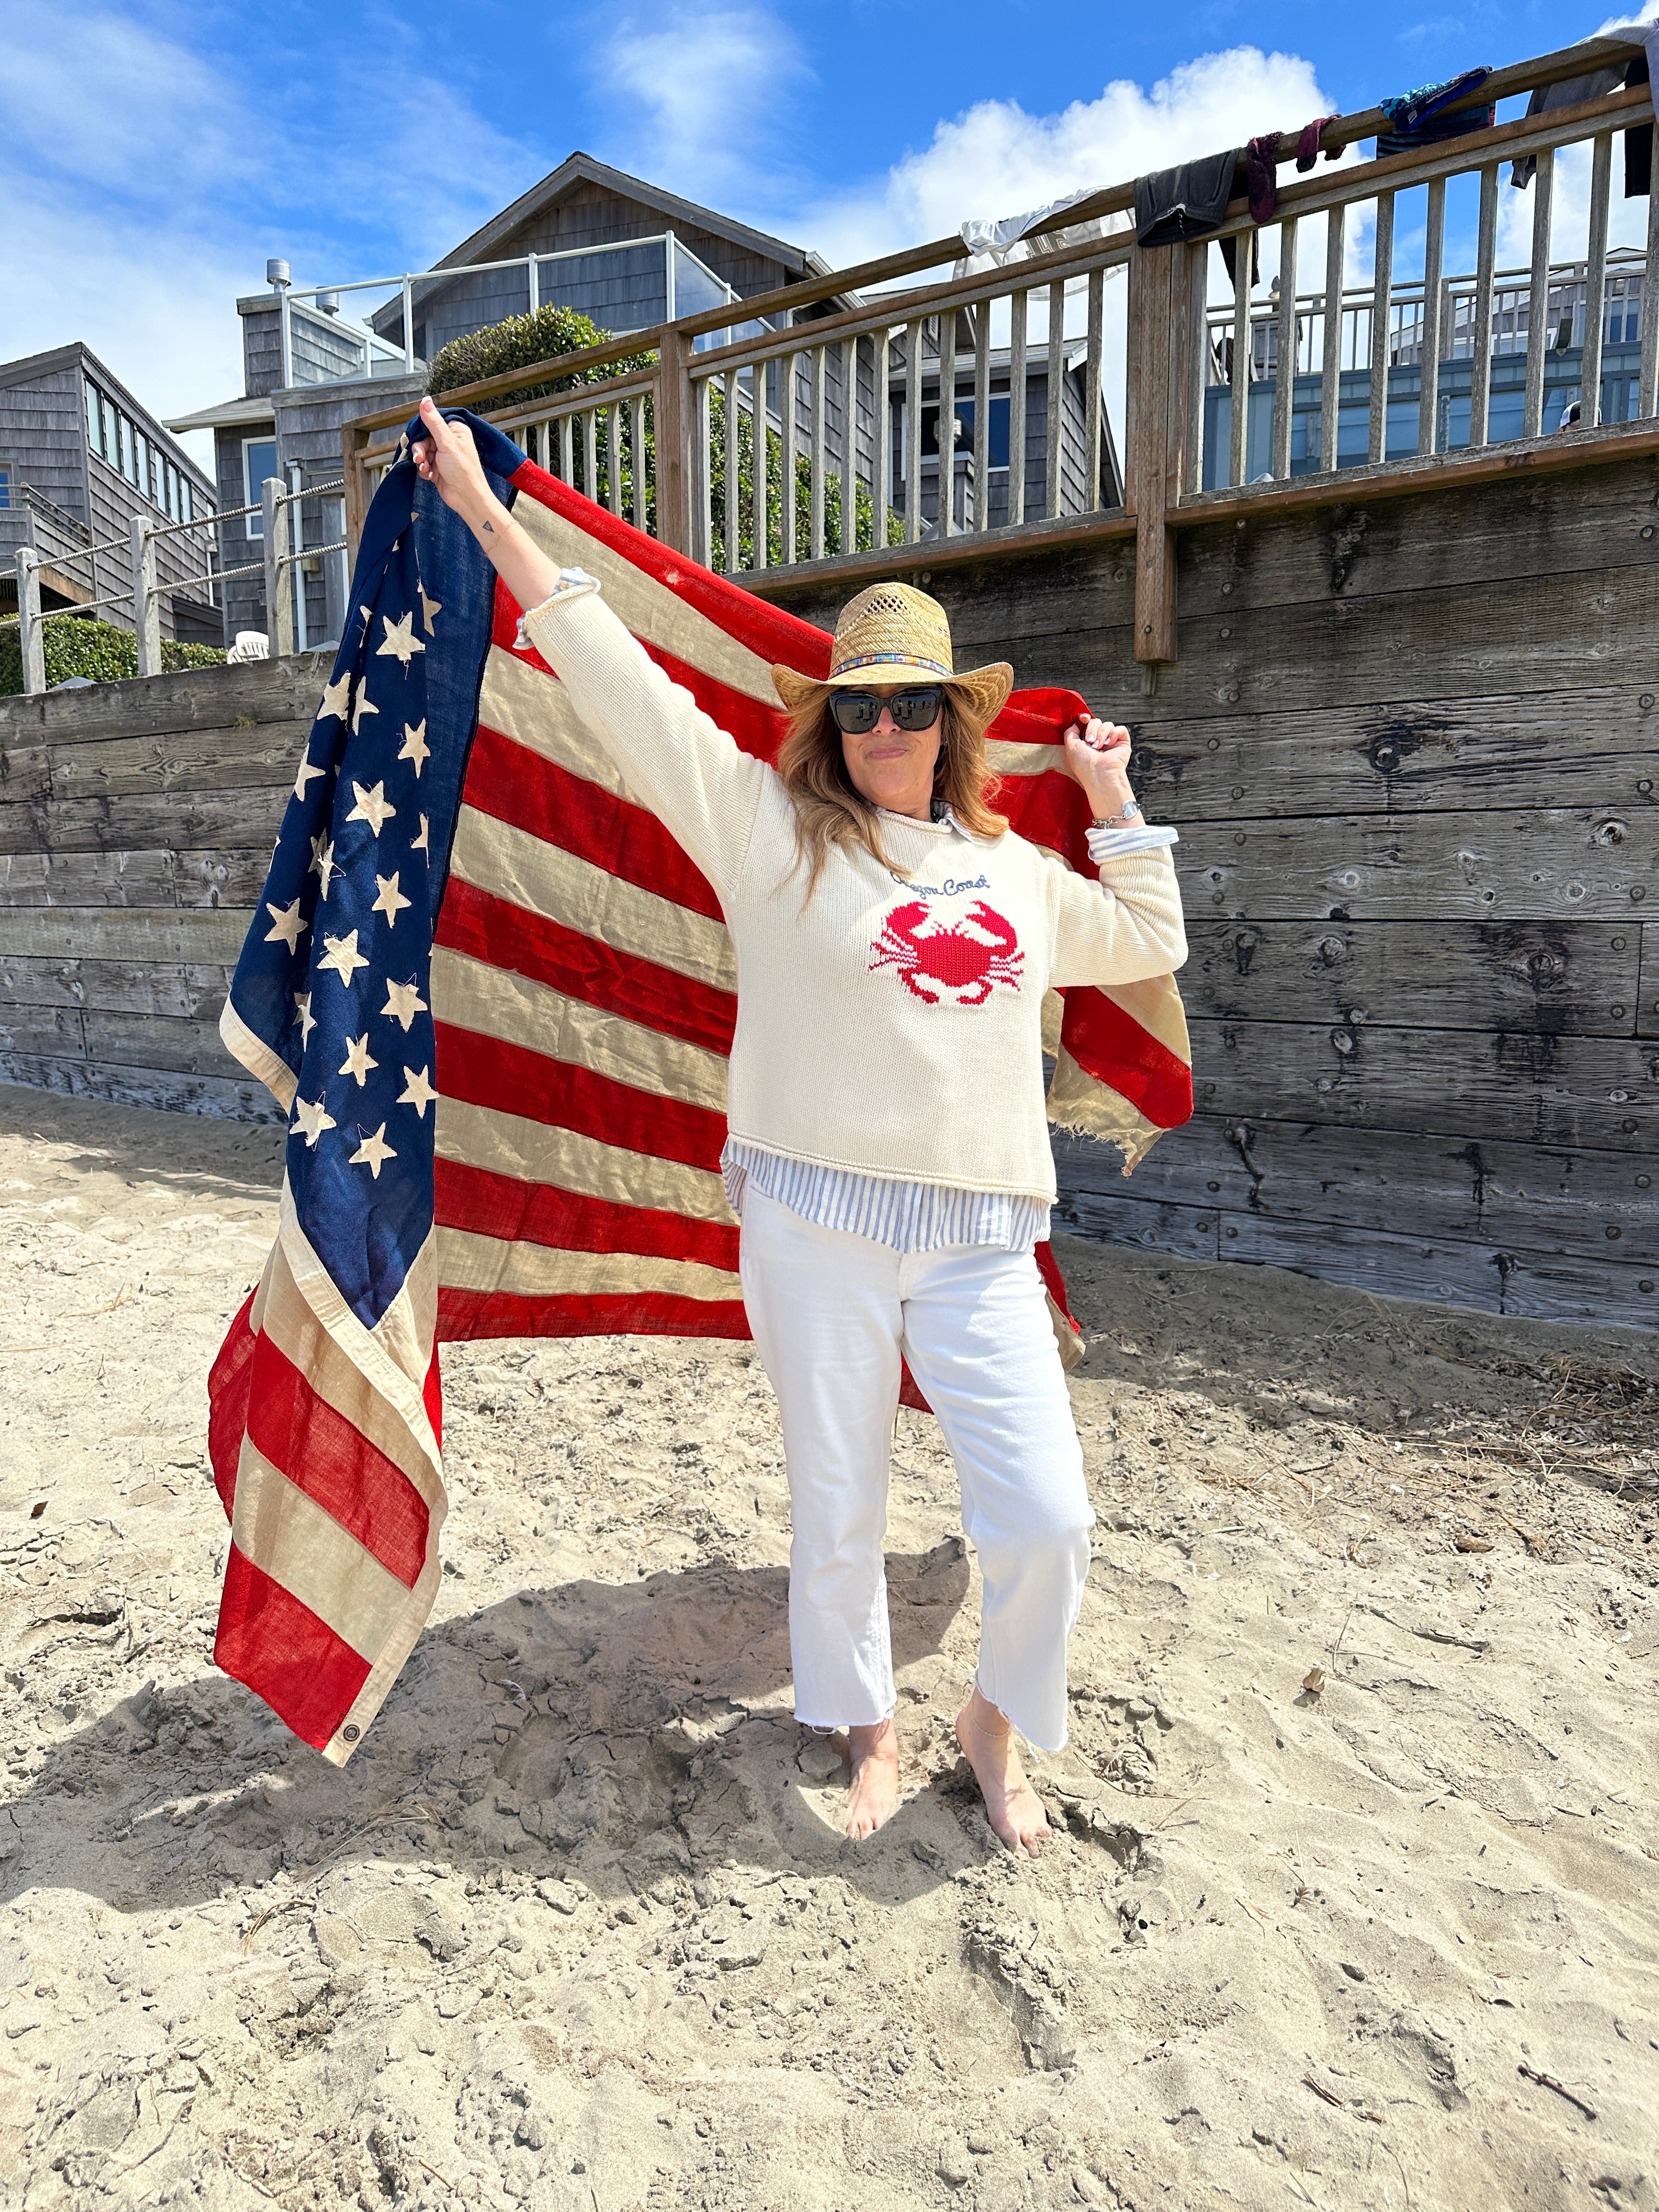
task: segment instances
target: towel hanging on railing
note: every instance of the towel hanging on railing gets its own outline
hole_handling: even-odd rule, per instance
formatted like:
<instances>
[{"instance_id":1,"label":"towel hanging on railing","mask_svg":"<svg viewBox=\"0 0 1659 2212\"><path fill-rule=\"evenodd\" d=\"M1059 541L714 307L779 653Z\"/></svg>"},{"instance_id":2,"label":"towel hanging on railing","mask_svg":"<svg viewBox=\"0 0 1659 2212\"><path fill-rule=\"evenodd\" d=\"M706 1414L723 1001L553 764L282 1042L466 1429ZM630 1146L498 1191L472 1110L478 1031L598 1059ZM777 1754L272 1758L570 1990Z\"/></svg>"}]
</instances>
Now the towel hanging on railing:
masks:
<instances>
[{"instance_id":1,"label":"towel hanging on railing","mask_svg":"<svg viewBox=\"0 0 1659 2212\"><path fill-rule=\"evenodd\" d=\"M1201 240L1214 234L1225 219L1242 155L1238 149L1135 179L1135 237L1141 246L1157 246ZM1231 234L1218 241L1229 276L1236 282L1237 234ZM1251 286L1259 281L1257 234L1251 232Z\"/></svg>"},{"instance_id":2,"label":"towel hanging on railing","mask_svg":"<svg viewBox=\"0 0 1659 2212\"><path fill-rule=\"evenodd\" d=\"M1088 191L1079 191L1013 217L995 219L974 217L963 221L958 232L967 252L954 264L953 276L962 277L1105 238L1127 228L1127 216L1115 214L1030 236L1036 225L1093 195Z\"/></svg>"},{"instance_id":3,"label":"towel hanging on railing","mask_svg":"<svg viewBox=\"0 0 1659 2212\"><path fill-rule=\"evenodd\" d=\"M1250 138L1246 151L1247 185L1249 208L1253 219L1259 225L1274 221L1277 210L1277 167L1280 143L1279 133L1272 132Z\"/></svg>"},{"instance_id":4,"label":"towel hanging on railing","mask_svg":"<svg viewBox=\"0 0 1659 2212\"><path fill-rule=\"evenodd\" d=\"M1492 125L1495 114L1495 105L1481 109L1459 104L1478 89L1492 73L1488 66L1469 69L1454 79L1383 100L1379 105L1389 127L1376 136L1377 157L1405 152Z\"/></svg>"},{"instance_id":5,"label":"towel hanging on railing","mask_svg":"<svg viewBox=\"0 0 1659 2212\"><path fill-rule=\"evenodd\" d=\"M1321 135L1327 125L1339 119L1335 114L1316 118L1304 127L1297 138L1296 158L1296 167L1298 173L1306 173L1315 167L1320 149ZM1336 161L1347 149L1339 144L1326 150L1327 161Z\"/></svg>"}]
</instances>

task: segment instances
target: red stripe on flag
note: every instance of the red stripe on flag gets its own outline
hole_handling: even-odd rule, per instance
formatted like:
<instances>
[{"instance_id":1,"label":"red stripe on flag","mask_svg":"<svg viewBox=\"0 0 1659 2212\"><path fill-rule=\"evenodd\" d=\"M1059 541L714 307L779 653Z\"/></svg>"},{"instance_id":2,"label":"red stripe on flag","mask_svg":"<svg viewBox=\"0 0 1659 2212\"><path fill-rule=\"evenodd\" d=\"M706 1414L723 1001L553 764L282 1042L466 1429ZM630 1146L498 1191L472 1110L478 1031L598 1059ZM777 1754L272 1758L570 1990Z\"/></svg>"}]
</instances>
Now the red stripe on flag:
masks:
<instances>
[{"instance_id":1,"label":"red stripe on flag","mask_svg":"<svg viewBox=\"0 0 1659 2212\"><path fill-rule=\"evenodd\" d=\"M1193 1117L1192 1068L1153 1036L1101 990L1068 988L1061 993L1066 1004L1061 1030L1061 1042L1086 1074L1123 1096L1162 1130L1179 1127Z\"/></svg>"},{"instance_id":2,"label":"red stripe on flag","mask_svg":"<svg viewBox=\"0 0 1659 2212\"><path fill-rule=\"evenodd\" d=\"M619 1253L695 1262L735 1273L739 1257L737 1225L606 1200L544 1184L538 1184L440 1158L435 1164L435 1224L511 1241L521 1240L552 1249L594 1253Z\"/></svg>"},{"instance_id":3,"label":"red stripe on flag","mask_svg":"<svg viewBox=\"0 0 1659 2212\"><path fill-rule=\"evenodd\" d=\"M530 1297L502 1292L486 1293L441 1286L438 1303L439 1332L445 1340L500 1337L639 1334L747 1339L751 1334L742 1300L703 1301L664 1293Z\"/></svg>"},{"instance_id":4,"label":"red stripe on flag","mask_svg":"<svg viewBox=\"0 0 1659 2212\"><path fill-rule=\"evenodd\" d=\"M726 1056L729 1053L735 1025L736 996L679 972L617 950L452 875L434 934L435 944L542 983L599 1009Z\"/></svg>"},{"instance_id":5,"label":"red stripe on flag","mask_svg":"<svg viewBox=\"0 0 1659 2212\"><path fill-rule=\"evenodd\" d=\"M447 1024L437 1024L437 1088L443 1097L579 1132L623 1149L711 1171L717 1170L727 1127L724 1114L623 1085L592 1070Z\"/></svg>"},{"instance_id":6,"label":"red stripe on flag","mask_svg":"<svg viewBox=\"0 0 1659 2212\"><path fill-rule=\"evenodd\" d=\"M413 1587L426 1562L429 1517L427 1505L405 1474L347 1419L320 1397L270 1338L262 1334L257 1352L246 1434L265 1459L324 1510L406 1586Z\"/></svg>"},{"instance_id":7,"label":"red stripe on flag","mask_svg":"<svg viewBox=\"0 0 1659 2212\"><path fill-rule=\"evenodd\" d=\"M251 1311L256 1292L250 1292L232 1323L210 1373L208 1389L210 1405L209 1447L215 1484L228 1519L232 1516L241 1443L246 1425L257 1341L251 1325Z\"/></svg>"},{"instance_id":8,"label":"red stripe on flag","mask_svg":"<svg viewBox=\"0 0 1659 2212\"><path fill-rule=\"evenodd\" d=\"M216 1665L263 1699L296 1735L320 1751L328 1745L371 1673L369 1663L298 1599L256 1565L233 1542L228 1552L215 1650Z\"/></svg>"},{"instance_id":9,"label":"red stripe on flag","mask_svg":"<svg viewBox=\"0 0 1659 2212\"><path fill-rule=\"evenodd\" d=\"M723 913L710 885L656 816L564 769L507 737L480 723L469 762L463 803L664 898L723 923Z\"/></svg>"}]
</instances>

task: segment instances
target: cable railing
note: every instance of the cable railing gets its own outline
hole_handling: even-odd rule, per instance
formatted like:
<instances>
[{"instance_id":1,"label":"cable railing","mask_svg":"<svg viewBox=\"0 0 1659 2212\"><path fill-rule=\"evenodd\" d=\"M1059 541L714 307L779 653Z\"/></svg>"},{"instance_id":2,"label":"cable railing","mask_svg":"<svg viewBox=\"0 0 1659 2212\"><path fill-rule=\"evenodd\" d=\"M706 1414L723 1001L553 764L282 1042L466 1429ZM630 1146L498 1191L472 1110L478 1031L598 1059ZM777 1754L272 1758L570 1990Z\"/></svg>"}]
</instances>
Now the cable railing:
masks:
<instances>
[{"instance_id":1,"label":"cable railing","mask_svg":"<svg viewBox=\"0 0 1659 2212\"><path fill-rule=\"evenodd\" d=\"M41 693L46 689L46 624L86 619L112 609L125 610L121 626L134 629L137 676L148 677L163 672L161 600L202 593L208 606L218 605L227 581L256 574L264 577L270 652L283 656L296 650L295 601L303 584L294 574L305 562L348 550L344 534L321 544L305 544L299 525L305 501L343 497L344 478L318 484L287 485L274 477L264 482L260 500L184 523L163 523L136 515L126 535L45 555L36 544L21 545L15 555L18 611L0 618L0 627L19 625L24 693ZM262 518L262 557L228 566L215 557L222 541L222 525L257 514ZM42 570L79 590L78 581L65 573L79 563L89 564L91 596L58 611L42 609ZM157 550L173 540L201 548L202 568L180 574L159 573ZM99 556L126 556L126 584L100 593L96 580Z\"/></svg>"}]
</instances>

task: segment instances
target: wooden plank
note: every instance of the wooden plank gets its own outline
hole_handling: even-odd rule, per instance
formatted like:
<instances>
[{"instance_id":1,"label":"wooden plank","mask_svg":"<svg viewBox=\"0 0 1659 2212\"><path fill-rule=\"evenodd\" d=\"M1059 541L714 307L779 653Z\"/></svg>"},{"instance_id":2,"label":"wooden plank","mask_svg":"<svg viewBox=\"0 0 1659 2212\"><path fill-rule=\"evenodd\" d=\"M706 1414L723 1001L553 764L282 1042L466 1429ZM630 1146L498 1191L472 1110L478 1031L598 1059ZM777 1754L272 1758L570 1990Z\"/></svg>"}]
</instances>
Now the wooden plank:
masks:
<instances>
[{"instance_id":1,"label":"wooden plank","mask_svg":"<svg viewBox=\"0 0 1659 2212\"><path fill-rule=\"evenodd\" d=\"M1473 310L1474 327L1471 386L1469 444L1476 448L1486 444L1489 434L1489 416L1493 281L1495 270L1498 172L1497 163L1488 163L1480 171L1480 197L1478 235L1476 284Z\"/></svg>"},{"instance_id":2,"label":"wooden plank","mask_svg":"<svg viewBox=\"0 0 1659 2212\"><path fill-rule=\"evenodd\" d=\"M1280 255L1279 308L1276 321L1277 360L1272 437L1272 472L1277 479L1288 480L1291 471L1291 434L1297 351L1297 326L1296 278L1297 224L1293 216L1280 223Z\"/></svg>"},{"instance_id":3,"label":"wooden plank","mask_svg":"<svg viewBox=\"0 0 1659 2212\"><path fill-rule=\"evenodd\" d=\"M1659 1142L1659 1046L1649 1041L1539 1034L1413 1029L1376 1022L1310 1024L1197 1020L1191 1022L1196 1101L1205 1113L1392 1129L1626 1152L1652 1151Z\"/></svg>"},{"instance_id":4,"label":"wooden plank","mask_svg":"<svg viewBox=\"0 0 1659 2212\"><path fill-rule=\"evenodd\" d=\"M281 660L234 664L29 696L0 697L0 750L42 742L84 743L105 738L231 726L242 715L263 722L312 721L331 669L331 655L309 652Z\"/></svg>"},{"instance_id":5,"label":"wooden plank","mask_svg":"<svg viewBox=\"0 0 1659 2212\"><path fill-rule=\"evenodd\" d=\"M1148 816L1186 825L1207 817L1230 821L1247 802L1255 817L1382 811L1393 815L1461 808L1527 808L1537 799L1540 757L1547 752L1561 787L1614 806L1646 811L1659 779L1659 714L1642 702L1656 696L1623 686L1446 700L1382 700L1371 705L1167 722L1127 716L1134 741L1133 777Z\"/></svg>"},{"instance_id":6,"label":"wooden plank","mask_svg":"<svg viewBox=\"0 0 1659 2212\"><path fill-rule=\"evenodd\" d=\"M1203 1116L1164 1137L1129 1180L1121 1177L1114 1149L1055 1133L1055 1163L1061 1197L1057 1216L1071 1224L1071 1209L1089 1194L1158 1208L1218 1209L1230 1218L1243 1212L1275 1220L1511 1245L1555 1256L1659 1265L1659 1208L1653 1200L1659 1160L1652 1152L1626 1153L1240 1117Z\"/></svg>"},{"instance_id":7,"label":"wooden plank","mask_svg":"<svg viewBox=\"0 0 1659 2212\"><path fill-rule=\"evenodd\" d=\"M242 1073L220 1039L216 1023L88 1010L83 1018L88 1057L105 1062L234 1080Z\"/></svg>"},{"instance_id":8,"label":"wooden plank","mask_svg":"<svg viewBox=\"0 0 1659 2212\"><path fill-rule=\"evenodd\" d=\"M234 1080L119 1064L23 1053L0 1053L0 1080L39 1090L167 1111L213 1115L279 1126L287 1117L264 1086L246 1077Z\"/></svg>"},{"instance_id":9,"label":"wooden plank","mask_svg":"<svg viewBox=\"0 0 1659 2212\"><path fill-rule=\"evenodd\" d=\"M1010 298L1010 386L1009 463L1007 490L1007 521L1012 527L1024 521L1027 409L1027 343L1029 291L1016 288Z\"/></svg>"},{"instance_id":10,"label":"wooden plank","mask_svg":"<svg viewBox=\"0 0 1659 2212\"><path fill-rule=\"evenodd\" d=\"M1136 1202L1108 1189L1066 1188L1054 1215L1054 1225L1070 1233L1100 1242L1124 1244L1190 1259L1213 1261L1219 1258L1218 1240L1219 1217L1215 1206Z\"/></svg>"},{"instance_id":11,"label":"wooden plank","mask_svg":"<svg viewBox=\"0 0 1659 2212\"><path fill-rule=\"evenodd\" d=\"M1659 1037L1659 926L1643 925L1640 974L1638 992L1638 1035L1645 1037Z\"/></svg>"},{"instance_id":12,"label":"wooden plank","mask_svg":"<svg viewBox=\"0 0 1659 2212\"><path fill-rule=\"evenodd\" d=\"M1586 278L1586 302L1581 378L1581 424L1594 428L1600 421L1612 143L1611 132L1597 133L1594 143Z\"/></svg>"},{"instance_id":13,"label":"wooden plank","mask_svg":"<svg viewBox=\"0 0 1659 2212\"><path fill-rule=\"evenodd\" d=\"M1185 305L1183 254L1171 246L1139 250L1131 269L1131 310L1134 322L1130 356L1134 383L1133 500L1137 529L1133 657L1142 665L1173 662L1176 656L1176 570L1175 538L1167 521L1170 494L1164 459L1179 386L1171 358L1176 315Z\"/></svg>"},{"instance_id":14,"label":"wooden plank","mask_svg":"<svg viewBox=\"0 0 1659 2212\"><path fill-rule=\"evenodd\" d=\"M234 966L254 915L226 908L111 910L62 908L0 908L0 957L176 962Z\"/></svg>"},{"instance_id":15,"label":"wooden plank","mask_svg":"<svg viewBox=\"0 0 1659 2212\"><path fill-rule=\"evenodd\" d=\"M1209 909L1233 921L1266 919L1516 921L1569 918L1638 921L1645 899L1659 896L1659 812L1620 817L1611 810L1540 809L1373 817L1348 816L1281 823L1243 819L1235 829L1208 822L1188 824L1175 856L1184 896L1194 915Z\"/></svg>"},{"instance_id":16,"label":"wooden plank","mask_svg":"<svg viewBox=\"0 0 1659 2212\"><path fill-rule=\"evenodd\" d=\"M1323 314L1320 428L1322 471L1335 471L1338 459L1344 270L1345 209L1339 204L1328 213L1326 274Z\"/></svg>"},{"instance_id":17,"label":"wooden plank","mask_svg":"<svg viewBox=\"0 0 1659 2212\"><path fill-rule=\"evenodd\" d=\"M308 720L271 721L249 729L224 728L106 737L76 744L55 744L29 750L45 753L50 796L56 800L115 799L135 793L177 792L191 799L204 792L251 788L272 790L293 779L311 726Z\"/></svg>"},{"instance_id":18,"label":"wooden plank","mask_svg":"<svg viewBox=\"0 0 1659 2212\"><path fill-rule=\"evenodd\" d=\"M215 1022L225 1000L232 969L216 965L27 957L0 961L0 1008L54 1007Z\"/></svg>"},{"instance_id":19,"label":"wooden plank","mask_svg":"<svg viewBox=\"0 0 1659 2212\"><path fill-rule=\"evenodd\" d=\"M44 744L19 744L0 751L0 819L9 801L30 805L50 796L50 753Z\"/></svg>"},{"instance_id":20,"label":"wooden plank","mask_svg":"<svg viewBox=\"0 0 1659 2212\"><path fill-rule=\"evenodd\" d=\"M1339 1227L1271 1223L1247 1215L1223 1222L1224 1256L1231 1261L1277 1266L1388 1297L1550 1321L1652 1329L1659 1307L1659 1276L1611 1260L1598 1264L1480 1244L1389 1236Z\"/></svg>"},{"instance_id":21,"label":"wooden plank","mask_svg":"<svg viewBox=\"0 0 1659 2212\"><path fill-rule=\"evenodd\" d=\"M1388 379L1391 352L1391 302L1395 207L1395 193L1384 191L1376 198L1374 222L1374 264L1369 399L1368 459L1374 465L1387 459Z\"/></svg>"},{"instance_id":22,"label":"wooden plank","mask_svg":"<svg viewBox=\"0 0 1659 2212\"><path fill-rule=\"evenodd\" d=\"M137 853L28 853L0 857L0 907L105 907L173 908L177 906L175 857L171 852L153 850Z\"/></svg>"},{"instance_id":23,"label":"wooden plank","mask_svg":"<svg viewBox=\"0 0 1659 2212\"><path fill-rule=\"evenodd\" d=\"M1427 188L1423 307L1419 355L1419 396L1418 453L1431 456L1437 449L1439 380L1443 337L1442 324L1445 179L1435 179ZM1322 457L1322 467L1335 467L1335 444L1333 439L1328 458ZM1337 404L1333 393L1330 404Z\"/></svg>"},{"instance_id":24,"label":"wooden plank","mask_svg":"<svg viewBox=\"0 0 1659 2212\"><path fill-rule=\"evenodd\" d=\"M1548 307L1553 215L1553 155L1547 151L1537 157L1531 188L1534 196L1523 433L1527 437L1537 437L1542 430L1542 406L1547 357L1550 344Z\"/></svg>"},{"instance_id":25,"label":"wooden plank","mask_svg":"<svg viewBox=\"0 0 1659 2212\"><path fill-rule=\"evenodd\" d=\"M84 1017L79 1009L26 1006L0 1010L0 1065L9 1054L86 1057Z\"/></svg>"},{"instance_id":26,"label":"wooden plank","mask_svg":"<svg viewBox=\"0 0 1659 2212\"><path fill-rule=\"evenodd\" d=\"M285 782L222 791L130 793L116 799L48 800L13 807L0 806L0 854L39 852L60 854L167 847L181 854L202 848L263 847L267 857L278 833L292 786Z\"/></svg>"},{"instance_id":27,"label":"wooden plank","mask_svg":"<svg viewBox=\"0 0 1659 2212\"><path fill-rule=\"evenodd\" d=\"M1382 1020L1409 1008L1413 1019L1437 1029L1527 1030L1553 1034L1636 1036L1641 929L1589 922L1449 923L1417 921L1227 923L1194 915L1188 920L1189 958L1178 980L1188 1014L1231 1021L1345 1021L1354 1009Z\"/></svg>"}]
</instances>

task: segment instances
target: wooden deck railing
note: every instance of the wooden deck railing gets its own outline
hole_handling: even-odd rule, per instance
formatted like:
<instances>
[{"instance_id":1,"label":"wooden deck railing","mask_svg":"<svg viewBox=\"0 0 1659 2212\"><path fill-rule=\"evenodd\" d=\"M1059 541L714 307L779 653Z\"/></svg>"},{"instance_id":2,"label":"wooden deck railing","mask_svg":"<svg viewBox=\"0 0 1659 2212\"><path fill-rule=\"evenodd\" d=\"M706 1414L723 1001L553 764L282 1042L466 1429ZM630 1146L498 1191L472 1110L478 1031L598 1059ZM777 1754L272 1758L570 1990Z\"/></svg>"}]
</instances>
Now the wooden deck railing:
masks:
<instances>
[{"instance_id":1,"label":"wooden deck railing","mask_svg":"<svg viewBox=\"0 0 1659 2212\"><path fill-rule=\"evenodd\" d=\"M1613 135L1653 118L1646 85L1392 156L1330 168L1280 188L1275 221L1257 228L1242 197L1212 240L1141 250L1125 229L959 279L949 269L963 250L953 236L744 302L763 333L696 350L696 341L730 327L731 308L710 310L444 395L487 412L545 468L690 556L769 592L826 570L848 579L1076 538L1133 534L1136 541L1135 651L1148 685L1176 653L1175 540L1180 527L1260 505L1388 492L1659 446L1659 191L1650 198L1646 250L1608 258ZM1492 73L1472 99L1480 106L1628 59L1636 42L1613 34ZM344 436L349 530L354 544L369 489L394 453L400 410L351 423ZM1557 156L1589 146L1590 205L1583 253L1552 261ZM1533 157L1530 262L1522 270L1498 269L1501 163ZM1050 233L1128 213L1134 187L1125 182L1077 203L1042 227ZM1449 193L1469 198L1475 267L1465 275L1445 269ZM1127 274L1122 369L1115 372L1105 313L1109 279ZM1346 148L1385 126L1376 109L1328 124L1321 144ZM1405 194L1423 193L1421 269L1396 271L1395 240L1418 230ZM1304 236L1316 225L1324 282L1298 290ZM1255 298L1252 247L1279 279L1267 301ZM1234 281L1218 298L1222 239L1237 240ZM1350 247L1364 239L1370 271L1361 286L1350 281ZM519 395L578 375L596 378L531 401ZM1558 429L1559 416L1576 396L1577 423ZM920 287L876 291L931 272Z\"/></svg>"}]
</instances>

